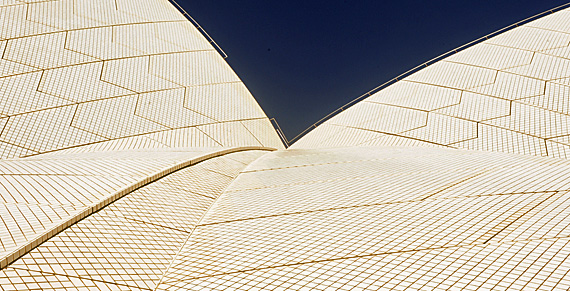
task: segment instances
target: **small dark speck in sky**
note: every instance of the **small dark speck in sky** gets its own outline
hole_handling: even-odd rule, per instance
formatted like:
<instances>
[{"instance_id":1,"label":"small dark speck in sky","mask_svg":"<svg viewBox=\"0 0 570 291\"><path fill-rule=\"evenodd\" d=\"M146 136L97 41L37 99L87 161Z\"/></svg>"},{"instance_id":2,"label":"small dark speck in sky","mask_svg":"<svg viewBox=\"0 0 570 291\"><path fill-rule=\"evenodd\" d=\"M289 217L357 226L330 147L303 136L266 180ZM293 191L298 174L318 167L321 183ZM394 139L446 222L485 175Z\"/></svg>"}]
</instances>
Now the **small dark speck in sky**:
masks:
<instances>
[{"instance_id":1,"label":"small dark speck in sky","mask_svg":"<svg viewBox=\"0 0 570 291\"><path fill-rule=\"evenodd\" d=\"M563 4L567 0L487 0L483 1L415 0L384 1L378 0L343 1L339 0L301 0L279 1L257 0L239 1L231 0L176 0L212 37L228 55L227 61L244 82L269 117L275 117L287 136L291 138L324 116L362 94L404 72L432 58L513 23Z\"/></svg>"}]
</instances>

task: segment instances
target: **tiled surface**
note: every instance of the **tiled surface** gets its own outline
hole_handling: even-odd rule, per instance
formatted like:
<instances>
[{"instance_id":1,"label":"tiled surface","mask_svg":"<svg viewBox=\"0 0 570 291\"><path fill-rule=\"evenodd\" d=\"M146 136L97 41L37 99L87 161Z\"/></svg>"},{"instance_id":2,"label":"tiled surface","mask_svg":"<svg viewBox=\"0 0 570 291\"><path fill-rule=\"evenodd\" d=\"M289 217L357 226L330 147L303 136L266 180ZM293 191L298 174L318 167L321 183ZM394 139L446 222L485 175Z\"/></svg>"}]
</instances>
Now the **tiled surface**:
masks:
<instances>
[{"instance_id":1,"label":"tiled surface","mask_svg":"<svg viewBox=\"0 0 570 291\"><path fill-rule=\"evenodd\" d=\"M542 18L458 53L388 87L317 127L288 150L269 153L263 147L284 148L269 120L241 81L203 36L166 0L62 0L44 1L0 0L0 193L0 257L11 265L0 270L0 290L451 290L569 290L570 162L570 106L570 27L566 10Z\"/></svg>"},{"instance_id":2,"label":"tiled surface","mask_svg":"<svg viewBox=\"0 0 570 291\"><path fill-rule=\"evenodd\" d=\"M47 290L61 288L92 288L94 290L124 290L130 288L134 289L153 290L181 246L210 206L236 175L252 161L265 154L265 151L247 151L228 154L220 157L212 158L173 173L128 194L107 207L75 224L33 250L0 272L0 280L3 290L17 290L26 284L40 284ZM217 185L204 192L204 184L208 184L209 177L217 177ZM204 178L201 183L196 183L195 178ZM221 176L229 179L220 180Z\"/></svg>"},{"instance_id":3,"label":"tiled surface","mask_svg":"<svg viewBox=\"0 0 570 291\"><path fill-rule=\"evenodd\" d=\"M96 280L102 280L137 287L152 288L152 282L160 277L161 271L176 253L178 242L186 237L186 233L167 228L156 226L152 224L129 220L99 212L93 215L46 242L11 265L14 268L21 268L44 273L61 274L74 277L83 277Z\"/></svg>"},{"instance_id":4,"label":"tiled surface","mask_svg":"<svg viewBox=\"0 0 570 291\"><path fill-rule=\"evenodd\" d=\"M51 237L59 227L72 223L87 211L96 210L102 205L111 202L124 192L128 194L130 188L150 182L149 178L170 170L177 165L217 154L220 148L208 149L172 149L137 150L106 152L63 153L0 161L0 223L0 260L12 260L8 256L14 252L28 250L35 245L35 241ZM185 207L177 210L179 216L185 218L178 221L180 228L187 229L188 225L197 221L198 217L193 210L205 211L203 207L194 204L215 198L212 193L220 193L245 164L226 158L227 162L221 166L213 166L217 171L204 169L201 175L189 175L185 180L169 178L164 180L162 186L158 184L152 186L167 192L177 188L179 193L183 193L187 190L176 185L194 185L192 194L197 203L185 202ZM161 203L134 201L132 204L117 203L110 209L127 216L133 209L138 208L145 220L167 219L159 212L171 213L167 203L160 208ZM197 164L195 171L204 168L205 164ZM174 201L175 205L180 205L178 201ZM152 189L144 191L153 193ZM185 216L186 211L190 212Z\"/></svg>"},{"instance_id":5,"label":"tiled surface","mask_svg":"<svg viewBox=\"0 0 570 291\"><path fill-rule=\"evenodd\" d=\"M409 139L412 146L441 146L564 158L570 157L570 145L555 142L557 137L570 135L569 96L568 92L570 76L570 28L566 24L569 13L567 9L543 17L539 19L503 33L452 55L425 68L368 97L323 123L295 143L291 148L321 148L376 145L383 146L403 145L402 139ZM390 135L390 138L378 136L380 134ZM339 128L350 129L343 132Z\"/></svg>"},{"instance_id":6,"label":"tiled surface","mask_svg":"<svg viewBox=\"0 0 570 291\"><path fill-rule=\"evenodd\" d=\"M5 291L38 290L78 290L101 291L127 291L131 290L138 291L145 290L128 286L85 279L61 275L38 272L23 269L7 268L2 271L2 275L0 281L0 290Z\"/></svg>"},{"instance_id":7,"label":"tiled surface","mask_svg":"<svg viewBox=\"0 0 570 291\"><path fill-rule=\"evenodd\" d=\"M566 290L569 285L565 265L570 249L567 244L569 232L570 164L567 160L499 153L433 148L350 147L346 148L278 151L266 154L249 165L221 195L189 237L169 268L157 290L322 290L331 289L350 290L419 289L432 290L465 289L469 290L508 289Z\"/></svg>"},{"instance_id":8,"label":"tiled surface","mask_svg":"<svg viewBox=\"0 0 570 291\"><path fill-rule=\"evenodd\" d=\"M540 194L529 195L521 194L500 196L449 200L443 203L439 201L401 203L373 206L366 206L286 215L201 226L193 233L171 268L173 274L168 278L177 279L192 278L283 265L381 253L404 252L420 249L484 243L494 232L494 227L500 222L509 218Z\"/></svg>"},{"instance_id":9,"label":"tiled surface","mask_svg":"<svg viewBox=\"0 0 570 291\"><path fill-rule=\"evenodd\" d=\"M530 241L502 244L477 245L464 247L444 248L334 260L271 268L207 277L191 280L183 280L166 284L162 290L498 290L566 290L570 287L567 267L569 263L570 247L567 238L554 240Z\"/></svg>"},{"instance_id":10,"label":"tiled surface","mask_svg":"<svg viewBox=\"0 0 570 291\"><path fill-rule=\"evenodd\" d=\"M55 1L15 1L0 7L0 117L5 117L0 135L0 159L22 157L96 143L114 143L113 149L152 148L177 147L169 141L180 131L193 132L198 147L213 146L226 147L246 145L261 145L283 148L281 141L264 113L234 72L196 28L167 0L150 0L142 2L131 0L59 0ZM141 142L139 136L154 134L170 135L166 142ZM218 135L220 131L238 132L234 135ZM198 125L207 129L197 130Z\"/></svg>"}]
</instances>

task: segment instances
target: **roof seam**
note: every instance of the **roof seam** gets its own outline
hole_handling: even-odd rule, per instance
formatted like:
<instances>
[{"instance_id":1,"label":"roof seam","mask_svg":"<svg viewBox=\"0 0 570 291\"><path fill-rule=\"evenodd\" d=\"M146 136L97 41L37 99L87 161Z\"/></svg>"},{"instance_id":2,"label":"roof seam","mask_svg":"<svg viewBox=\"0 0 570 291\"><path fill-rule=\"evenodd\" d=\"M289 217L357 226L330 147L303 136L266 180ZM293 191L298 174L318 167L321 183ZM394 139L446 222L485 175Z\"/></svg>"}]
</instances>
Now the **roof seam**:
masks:
<instances>
[{"instance_id":1,"label":"roof seam","mask_svg":"<svg viewBox=\"0 0 570 291\"><path fill-rule=\"evenodd\" d=\"M4 269L19 258L26 254L51 238L85 218L109 205L137 189L152 183L158 179L182 169L212 158L219 157L227 154L244 151L254 150L275 151L275 148L265 147L245 146L247 147L235 147L207 154L181 162L177 163L172 166L149 175L130 185L110 195L98 202L92 204L79 213L58 225L51 228L38 235L33 239L29 240L26 244L20 246L16 249L0 260L0 270Z\"/></svg>"},{"instance_id":2,"label":"roof seam","mask_svg":"<svg viewBox=\"0 0 570 291\"><path fill-rule=\"evenodd\" d=\"M213 200L197 222L177 251L176 254L172 259L163 273L162 276L156 285L155 290L158 290L158 288L161 284L166 276L168 272L171 268L176 259L180 254L189 240L192 236L195 230L199 227L201 222L211 209L216 202L226 191L235 181L239 175L239 173L230 183L226 185L224 189L220 194L220 195ZM254 160L249 163L251 164L256 161L266 155L262 155ZM251 150L261 149L259 148L251 147ZM245 166L240 172L244 170L248 166ZM272 149L275 150L277 149Z\"/></svg>"},{"instance_id":3,"label":"roof seam","mask_svg":"<svg viewBox=\"0 0 570 291\"><path fill-rule=\"evenodd\" d=\"M446 58L473 46L481 43L491 38L500 34L511 30L523 24L526 24L532 21L561 10L569 6L570 6L570 2L537 14L505 27L456 48L444 53L416 66L409 70L389 80L347 103L334 111L323 117L293 138L288 142L292 144L304 136L314 128L342 112L367 97L371 96L376 93L397 82L404 78L409 76L421 70Z\"/></svg>"}]
</instances>

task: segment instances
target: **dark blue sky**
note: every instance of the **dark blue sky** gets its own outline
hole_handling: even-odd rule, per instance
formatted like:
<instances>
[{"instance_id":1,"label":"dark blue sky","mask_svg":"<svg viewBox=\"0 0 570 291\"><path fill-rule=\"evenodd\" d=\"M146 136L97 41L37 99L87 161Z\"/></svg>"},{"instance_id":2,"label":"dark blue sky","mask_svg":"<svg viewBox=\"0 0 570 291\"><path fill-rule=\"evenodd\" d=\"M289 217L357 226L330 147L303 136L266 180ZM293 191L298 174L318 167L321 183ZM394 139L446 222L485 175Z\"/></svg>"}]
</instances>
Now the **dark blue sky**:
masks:
<instances>
[{"instance_id":1,"label":"dark blue sky","mask_svg":"<svg viewBox=\"0 0 570 291\"><path fill-rule=\"evenodd\" d=\"M254 0L241 1L231 0L176 0L204 28L229 56L227 60L255 97L268 116L276 118L289 139L335 109L386 81L434 57L475 39L528 17L566 3L561 0L490 0L486 1L402 0L385 1L377 0L348 1L334 0L321 1L315 0L296 1Z\"/></svg>"}]
</instances>

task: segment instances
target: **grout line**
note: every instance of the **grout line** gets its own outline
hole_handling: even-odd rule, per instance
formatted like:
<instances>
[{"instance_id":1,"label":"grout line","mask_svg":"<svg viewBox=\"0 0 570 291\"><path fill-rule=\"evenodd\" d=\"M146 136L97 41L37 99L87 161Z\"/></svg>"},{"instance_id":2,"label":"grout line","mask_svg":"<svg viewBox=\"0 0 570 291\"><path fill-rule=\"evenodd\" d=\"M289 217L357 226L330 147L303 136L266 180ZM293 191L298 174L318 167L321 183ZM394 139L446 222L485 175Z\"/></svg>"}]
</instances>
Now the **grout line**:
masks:
<instances>
[{"instance_id":1,"label":"grout line","mask_svg":"<svg viewBox=\"0 0 570 291\"><path fill-rule=\"evenodd\" d=\"M539 13L493 32L440 55L412 68L409 70L389 80L358 97L350 101L344 105L320 119L306 129L290 140L291 145L292 144L299 139L304 136L314 128L335 116L346 109L352 106L364 98L372 95L397 82L404 78L409 76L425 68L459 52L484 42L490 38L511 30L517 27L520 25L529 23L534 20L539 19L543 16L549 13L554 13L554 11L559 11L568 6L570 6L570 3L566 3L544 12Z\"/></svg>"},{"instance_id":2,"label":"grout line","mask_svg":"<svg viewBox=\"0 0 570 291\"><path fill-rule=\"evenodd\" d=\"M41 271L28 269L24 268L14 267L8 267L11 269L19 270L23 270L27 271L31 273L35 273L46 274L71 278L75 278L83 280L87 280L97 282L113 285L129 287L130 288L137 288L135 289L130 289L133 290L147 290L152 291L152 289L144 288L139 287L115 282L112 282L100 280L89 277L85 277L75 276L67 274L62 274L50 272Z\"/></svg>"},{"instance_id":3,"label":"grout line","mask_svg":"<svg viewBox=\"0 0 570 291\"><path fill-rule=\"evenodd\" d=\"M322 212L367 207L386 205L402 204L407 203L424 203L435 201L461 199L472 199L484 197L511 195L528 195L549 193L553 193L552 195L558 194L559 191L546 191L542 192L531 192L507 193L489 194L466 196L459 196L425 199L418 197L415 199L387 202L383 202L366 204L346 206L335 207L312 210L301 211L297 212L292 212L269 215L230 220L202 224L196 225L199 227L223 224L237 222L268 218L302 214Z\"/></svg>"},{"instance_id":4,"label":"grout line","mask_svg":"<svg viewBox=\"0 0 570 291\"><path fill-rule=\"evenodd\" d=\"M193 229L190 233L186 239L181 245L177 252L174 256L165 270L162 276L156 285L155 290L160 286L166 276L173 265L176 259L181 253L185 246L188 242L204 218L215 203L225 192L228 187L235 182L237 176L230 182L226 186L217 197L213 200L209 206L203 213L199 220L196 223ZM251 164L265 155L261 155L254 160L249 163ZM242 170L248 166L245 164Z\"/></svg>"},{"instance_id":5,"label":"grout line","mask_svg":"<svg viewBox=\"0 0 570 291\"><path fill-rule=\"evenodd\" d=\"M196 164L202 161L232 153L244 151L256 150L275 151L275 148L246 146L247 147L235 147L205 154L176 164L172 166L149 175L134 183L119 190L92 204L79 213L72 217L70 217L65 221L46 230L42 233L36 235L34 239L29 239L25 245L18 246L18 248L10 252L4 257L0 259L0 270L5 268L21 257L56 235L96 212L111 204L119 199L140 188L150 184L163 177L179 170Z\"/></svg>"},{"instance_id":6,"label":"grout line","mask_svg":"<svg viewBox=\"0 0 570 291\"><path fill-rule=\"evenodd\" d=\"M375 253L342 257L327 259L315 260L293 263L261 267L229 272L221 272L216 274L178 279L171 282L181 282L212 277L222 276L270 269L303 265L338 261L343 260L366 258L398 254L420 252L458 248L473 247L483 247L488 246L488 244L476 243L470 244L461 244L439 247L427 248L423 248L408 250ZM569 238L569 236L559 236L561 237L523 240L512 242L513 243L524 241L541 241L565 239Z\"/></svg>"},{"instance_id":7,"label":"grout line","mask_svg":"<svg viewBox=\"0 0 570 291\"><path fill-rule=\"evenodd\" d=\"M523 208L536 202L536 200L540 199L541 201L538 202L525 212L519 215L515 219L499 230L489 238L483 242L483 244L487 244L494 238L514 223L520 219L540 205L549 199L557 194L558 194L558 192L554 192L547 197L539 197L530 202L524 206L523 207ZM504 219L506 220L501 221L498 225L507 220L508 218ZM484 234L483 233L482 237L486 235ZM513 214L516 215L516 212Z\"/></svg>"}]
</instances>

